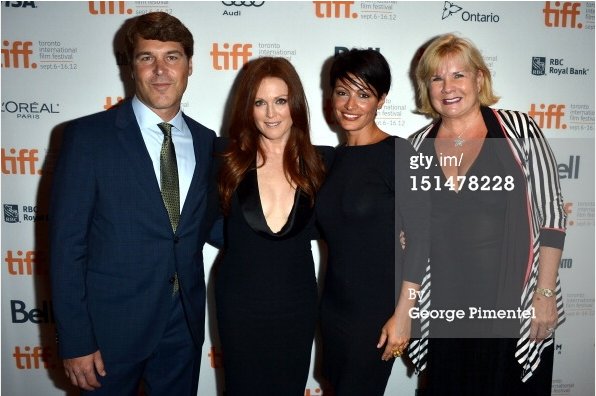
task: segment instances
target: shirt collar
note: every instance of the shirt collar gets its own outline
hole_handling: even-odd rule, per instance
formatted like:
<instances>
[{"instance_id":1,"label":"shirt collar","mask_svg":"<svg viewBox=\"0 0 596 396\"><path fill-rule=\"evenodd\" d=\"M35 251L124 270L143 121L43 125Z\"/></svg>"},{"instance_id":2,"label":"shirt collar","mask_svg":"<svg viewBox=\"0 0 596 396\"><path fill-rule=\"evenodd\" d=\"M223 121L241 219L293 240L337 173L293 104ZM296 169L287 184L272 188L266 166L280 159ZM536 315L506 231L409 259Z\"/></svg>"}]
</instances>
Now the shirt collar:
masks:
<instances>
[{"instance_id":1,"label":"shirt collar","mask_svg":"<svg viewBox=\"0 0 596 396\"><path fill-rule=\"evenodd\" d=\"M132 107L139 126L142 129L148 129L159 130L157 124L164 122L160 117L147 106L137 98L136 94L132 100ZM182 131L184 122L181 109L172 119L168 121L177 131Z\"/></svg>"}]
</instances>

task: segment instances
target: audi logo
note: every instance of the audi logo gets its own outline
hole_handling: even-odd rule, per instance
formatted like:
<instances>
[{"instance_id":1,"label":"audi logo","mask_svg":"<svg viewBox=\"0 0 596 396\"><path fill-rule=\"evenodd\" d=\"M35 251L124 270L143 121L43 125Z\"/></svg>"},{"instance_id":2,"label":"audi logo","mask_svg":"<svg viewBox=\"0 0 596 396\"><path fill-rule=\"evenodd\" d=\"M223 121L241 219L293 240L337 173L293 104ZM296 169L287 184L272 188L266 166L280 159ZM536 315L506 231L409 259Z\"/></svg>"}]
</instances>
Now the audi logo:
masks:
<instances>
[{"instance_id":1,"label":"audi logo","mask_svg":"<svg viewBox=\"0 0 596 396\"><path fill-rule=\"evenodd\" d=\"M222 3L226 6L233 6L256 7L260 7L266 2L262 1L222 1Z\"/></svg>"}]
</instances>

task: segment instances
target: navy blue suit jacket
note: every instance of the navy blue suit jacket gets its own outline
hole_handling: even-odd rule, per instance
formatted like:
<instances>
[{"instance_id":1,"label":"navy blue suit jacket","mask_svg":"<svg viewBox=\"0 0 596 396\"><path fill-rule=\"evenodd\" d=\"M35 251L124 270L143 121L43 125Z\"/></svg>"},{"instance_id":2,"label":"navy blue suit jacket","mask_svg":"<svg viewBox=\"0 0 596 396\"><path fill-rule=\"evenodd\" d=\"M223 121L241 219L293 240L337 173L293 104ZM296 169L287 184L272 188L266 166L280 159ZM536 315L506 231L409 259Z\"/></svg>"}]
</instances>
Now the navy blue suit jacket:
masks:
<instances>
[{"instance_id":1,"label":"navy blue suit jacket","mask_svg":"<svg viewBox=\"0 0 596 396\"><path fill-rule=\"evenodd\" d=\"M202 345L204 338L205 288L202 249L208 233L211 215L207 213L207 196L212 185L210 178L214 132L186 116L184 118L192 134L196 165L177 231L173 233L154 170L130 103L126 101L116 108L73 121L66 128L58 162L54 173L50 215L51 233L51 273L53 306L57 324L59 349L62 359L90 354L99 349L105 361L137 361L145 358L153 351L163 334L171 311L172 289L171 278L176 271L179 277L183 305L189 326L197 347Z\"/></svg>"}]
</instances>

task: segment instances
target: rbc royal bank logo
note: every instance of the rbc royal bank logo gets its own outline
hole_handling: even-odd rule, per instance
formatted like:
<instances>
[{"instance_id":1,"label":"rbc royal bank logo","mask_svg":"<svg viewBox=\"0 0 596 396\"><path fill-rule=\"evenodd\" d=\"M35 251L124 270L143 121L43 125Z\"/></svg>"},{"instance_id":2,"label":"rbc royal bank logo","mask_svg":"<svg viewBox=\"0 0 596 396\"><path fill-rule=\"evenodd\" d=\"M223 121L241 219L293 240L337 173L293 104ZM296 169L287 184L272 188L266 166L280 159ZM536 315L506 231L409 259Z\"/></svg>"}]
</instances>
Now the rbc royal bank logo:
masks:
<instances>
[{"instance_id":1,"label":"rbc royal bank logo","mask_svg":"<svg viewBox=\"0 0 596 396\"><path fill-rule=\"evenodd\" d=\"M546 74L546 57L532 57L532 67L531 71L532 75L541 76Z\"/></svg>"},{"instance_id":2,"label":"rbc royal bank logo","mask_svg":"<svg viewBox=\"0 0 596 396\"><path fill-rule=\"evenodd\" d=\"M19 212L18 205L14 204L5 204L3 205L4 211L4 218L5 222L10 223L18 223L20 222L19 217Z\"/></svg>"}]
</instances>

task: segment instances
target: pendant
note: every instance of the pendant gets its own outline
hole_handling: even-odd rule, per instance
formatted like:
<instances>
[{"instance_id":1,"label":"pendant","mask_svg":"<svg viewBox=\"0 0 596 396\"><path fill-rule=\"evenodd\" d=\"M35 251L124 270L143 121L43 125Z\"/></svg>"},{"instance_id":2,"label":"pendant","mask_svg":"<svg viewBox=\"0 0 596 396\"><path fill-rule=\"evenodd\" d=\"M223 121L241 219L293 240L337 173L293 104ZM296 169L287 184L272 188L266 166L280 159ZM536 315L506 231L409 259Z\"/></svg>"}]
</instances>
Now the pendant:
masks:
<instances>
[{"instance_id":1,"label":"pendant","mask_svg":"<svg viewBox=\"0 0 596 396\"><path fill-rule=\"evenodd\" d=\"M455 147L460 147L464 145L465 140L459 136L455 138L453 142L454 142Z\"/></svg>"}]
</instances>

